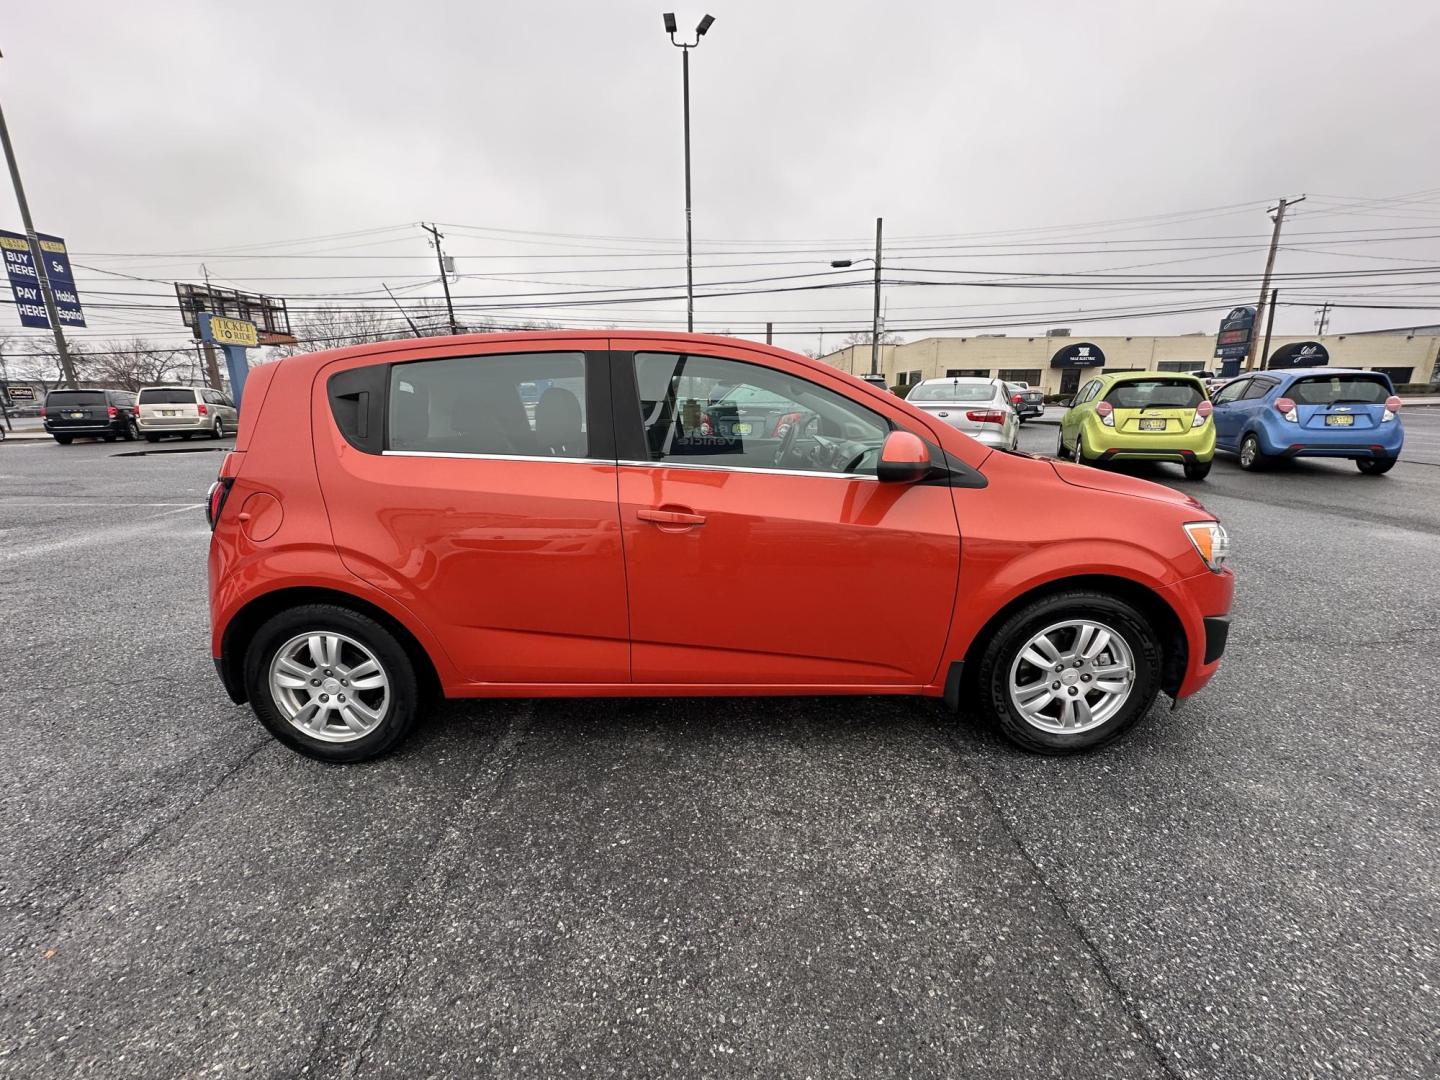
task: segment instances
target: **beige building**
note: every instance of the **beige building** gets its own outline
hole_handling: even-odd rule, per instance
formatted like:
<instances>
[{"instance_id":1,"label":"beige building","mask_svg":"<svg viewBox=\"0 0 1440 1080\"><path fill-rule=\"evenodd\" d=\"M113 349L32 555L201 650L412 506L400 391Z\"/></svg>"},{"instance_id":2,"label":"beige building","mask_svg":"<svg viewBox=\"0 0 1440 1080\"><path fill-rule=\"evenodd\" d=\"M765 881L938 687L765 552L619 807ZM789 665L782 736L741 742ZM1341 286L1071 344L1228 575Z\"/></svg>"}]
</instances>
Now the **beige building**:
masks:
<instances>
[{"instance_id":1,"label":"beige building","mask_svg":"<svg viewBox=\"0 0 1440 1080\"><path fill-rule=\"evenodd\" d=\"M934 337L880 348L880 365L890 387L908 385L929 378L978 375L1026 382L1051 394L1073 393L1084 377L1108 370L1219 371L1220 361L1213 358L1215 334L1209 333L1169 336L1075 336L1053 331L1041 336L984 335L973 337ZM1395 384L1440 382L1440 325L1314 337L1274 336L1271 341L1270 356L1289 345L1320 344L1328 354L1329 366L1382 370ZM867 343L821 356L821 361L858 375L870 371L871 349Z\"/></svg>"}]
</instances>

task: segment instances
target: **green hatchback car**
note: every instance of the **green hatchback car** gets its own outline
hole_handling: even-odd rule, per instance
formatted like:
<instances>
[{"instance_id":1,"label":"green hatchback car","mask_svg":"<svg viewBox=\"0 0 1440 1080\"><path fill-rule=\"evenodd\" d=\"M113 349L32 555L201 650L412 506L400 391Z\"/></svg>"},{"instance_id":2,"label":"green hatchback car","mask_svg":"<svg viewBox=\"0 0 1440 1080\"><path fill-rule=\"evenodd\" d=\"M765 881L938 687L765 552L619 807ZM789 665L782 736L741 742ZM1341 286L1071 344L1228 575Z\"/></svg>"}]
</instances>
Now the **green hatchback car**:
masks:
<instances>
[{"instance_id":1,"label":"green hatchback car","mask_svg":"<svg viewBox=\"0 0 1440 1080\"><path fill-rule=\"evenodd\" d=\"M1057 456L1093 466L1117 459L1171 461L1183 464L1187 479L1202 480L1210 471L1216 443L1211 403L1204 385L1196 376L1167 372L1145 371L1104 374L1087 381L1077 392L1060 425Z\"/></svg>"}]
</instances>

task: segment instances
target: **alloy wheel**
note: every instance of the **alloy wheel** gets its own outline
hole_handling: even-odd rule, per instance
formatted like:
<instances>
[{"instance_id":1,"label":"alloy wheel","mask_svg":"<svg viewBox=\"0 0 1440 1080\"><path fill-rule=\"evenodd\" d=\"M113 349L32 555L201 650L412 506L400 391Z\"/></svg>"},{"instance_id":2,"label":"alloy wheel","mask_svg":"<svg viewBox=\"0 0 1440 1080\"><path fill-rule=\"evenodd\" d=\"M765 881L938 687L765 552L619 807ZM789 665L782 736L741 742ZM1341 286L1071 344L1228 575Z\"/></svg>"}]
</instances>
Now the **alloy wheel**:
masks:
<instances>
[{"instance_id":1,"label":"alloy wheel","mask_svg":"<svg viewBox=\"0 0 1440 1080\"><path fill-rule=\"evenodd\" d=\"M268 672L270 694L283 717L297 730L310 737L332 743L352 742L371 734L385 719L391 704L390 684L386 671L372 651L352 637L330 631L317 631L293 636L276 651Z\"/></svg>"},{"instance_id":2,"label":"alloy wheel","mask_svg":"<svg viewBox=\"0 0 1440 1080\"><path fill-rule=\"evenodd\" d=\"M1048 733L1075 734L1100 726L1116 715L1129 699L1136 680L1136 664L1132 648L1118 631L1095 620L1069 620L1053 624L1035 634L1019 651L1009 672L1009 695L1011 707L1029 725Z\"/></svg>"}]
</instances>

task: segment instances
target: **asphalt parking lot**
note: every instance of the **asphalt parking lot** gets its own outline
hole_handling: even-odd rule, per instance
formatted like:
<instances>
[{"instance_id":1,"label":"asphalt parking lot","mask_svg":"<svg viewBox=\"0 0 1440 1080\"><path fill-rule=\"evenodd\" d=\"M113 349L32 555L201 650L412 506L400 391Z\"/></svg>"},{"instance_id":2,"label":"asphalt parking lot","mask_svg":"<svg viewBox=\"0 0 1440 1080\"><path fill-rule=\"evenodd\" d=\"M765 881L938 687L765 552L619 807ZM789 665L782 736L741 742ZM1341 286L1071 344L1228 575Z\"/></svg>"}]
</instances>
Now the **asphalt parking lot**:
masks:
<instances>
[{"instance_id":1,"label":"asphalt parking lot","mask_svg":"<svg viewBox=\"0 0 1440 1080\"><path fill-rule=\"evenodd\" d=\"M220 690L207 653L203 494L220 461L209 445L4 443L0 466L0 1076L292 1076L1423 1077L1440 1072L1440 663L1440 409L1406 411L1407 455L1388 477L1363 477L1347 462L1306 462L1252 476L1221 458L1207 482L1187 485L1173 465L1133 470L1196 493L1230 528L1240 585L1227 661L1211 688L1173 713L1160 705L1127 740L1087 758L1029 757L931 702L882 699L465 703L443 706L397 754L367 766L327 767L286 752ZM1052 452L1055 427L1027 424L1022 447Z\"/></svg>"}]
</instances>

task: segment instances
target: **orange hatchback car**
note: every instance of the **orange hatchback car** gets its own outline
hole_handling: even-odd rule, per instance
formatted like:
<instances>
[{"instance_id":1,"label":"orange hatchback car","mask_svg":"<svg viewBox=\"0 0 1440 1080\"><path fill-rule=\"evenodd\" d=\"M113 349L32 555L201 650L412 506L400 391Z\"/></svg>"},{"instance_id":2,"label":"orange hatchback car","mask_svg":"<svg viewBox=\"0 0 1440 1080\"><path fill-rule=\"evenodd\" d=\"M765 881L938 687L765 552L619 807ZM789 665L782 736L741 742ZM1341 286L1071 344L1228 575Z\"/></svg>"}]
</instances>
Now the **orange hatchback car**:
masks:
<instances>
[{"instance_id":1,"label":"orange hatchback car","mask_svg":"<svg viewBox=\"0 0 1440 1080\"><path fill-rule=\"evenodd\" d=\"M1011 739L1032 751L1059 753L1103 745L1138 721L1161 690L1178 699L1197 692L1215 672L1225 644L1233 586L1224 529L1195 499L1146 481L982 445L892 395L818 362L752 342L696 335L595 331L490 335L388 342L287 358L250 373L236 442L207 498L212 655L227 692L295 751L330 761L358 761L386 751L407 733L428 697L928 694L991 716Z\"/></svg>"}]
</instances>

